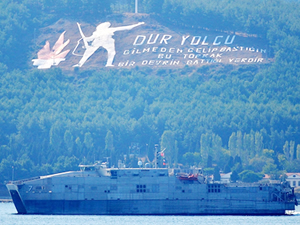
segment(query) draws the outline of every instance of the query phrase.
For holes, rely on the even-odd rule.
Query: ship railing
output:
[[[225,182],[226,186],[231,187],[236,187],[234,186],[243,187],[262,187],[273,186],[273,184],[263,184],[255,182],[254,183],[238,182],[236,183],[226,183]]]
[[[26,179],[19,180],[15,181],[10,181],[6,183],[8,184],[14,184],[19,185],[29,181],[36,180],[40,179],[40,176],[36,176],[38,177],[34,177]]]

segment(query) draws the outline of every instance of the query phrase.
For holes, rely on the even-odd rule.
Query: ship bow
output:
[[[18,213],[21,214],[26,214],[27,212],[25,206],[18,190],[18,186],[14,184],[8,184],[6,185],[11,196],[14,204],[16,208]]]

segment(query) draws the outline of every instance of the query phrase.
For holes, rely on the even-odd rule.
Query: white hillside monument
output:
[[[72,67],[81,67],[87,60],[89,58],[101,47],[102,47],[107,50],[108,54],[108,58],[107,60],[106,67],[111,67],[116,53],[115,48],[115,41],[112,36],[114,35],[114,32],[118,31],[129,30],[133,29],[133,28],[141,25],[145,23],[144,22],[140,22],[136,24],[127,26],[115,27],[110,27],[112,23],[108,22],[104,22],[104,23],[99,24],[96,29],[90,37],[85,37],[85,36],[82,31],[79,23],[77,23],[81,35],[84,45],[85,51],[81,59],[78,64],[77,64]]]

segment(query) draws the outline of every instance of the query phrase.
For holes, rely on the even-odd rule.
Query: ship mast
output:
[[[135,0],[135,12],[137,15],[138,11],[138,0]]]
[[[155,168],[158,168],[158,158],[159,154],[158,149],[158,144],[155,144]]]

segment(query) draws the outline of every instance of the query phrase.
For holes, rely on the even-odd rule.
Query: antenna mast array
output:
[[[138,11],[138,0],[135,0],[135,12],[137,15]]]

